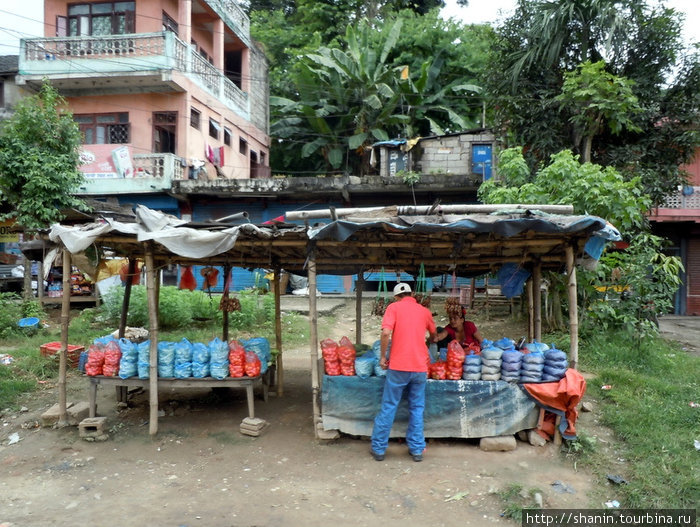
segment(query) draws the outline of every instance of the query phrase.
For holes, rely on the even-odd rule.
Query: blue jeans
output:
[[[422,453],[426,446],[424,434],[423,420],[425,405],[425,392],[427,377],[427,372],[407,372],[388,369],[386,374],[381,407],[380,411],[375,418],[371,442],[371,449],[378,454],[383,454],[387,449],[390,433],[398,406],[404,392],[407,390],[409,411],[409,418],[406,436],[406,441],[411,454]]]

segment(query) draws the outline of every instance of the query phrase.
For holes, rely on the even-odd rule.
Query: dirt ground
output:
[[[551,443],[539,448],[521,441],[512,452],[484,452],[479,449],[477,440],[430,440],[423,463],[414,463],[401,441],[392,441],[383,463],[370,458],[368,439],[344,436],[332,441],[319,441],[314,438],[309,349],[285,349],[284,396],[256,400],[256,414],[271,424],[259,438],[240,434],[239,424],[246,415],[245,390],[160,393],[159,434],[153,439],[148,434],[148,392],[132,394],[127,408],[117,409],[114,389],[98,389],[98,414],[108,417],[109,440],[91,443],[81,439],[76,426],[59,429],[37,427],[41,414],[57,401],[57,386],[48,385],[22,402],[24,412],[4,411],[0,418],[0,527],[86,526],[161,527],[323,526],[332,525],[405,525],[455,526],[499,524],[520,524],[501,516],[505,506],[498,493],[514,483],[528,491],[539,490],[546,508],[602,507],[600,487],[591,474],[579,469]],[[524,329],[509,318],[492,317],[478,322],[486,338],[518,337]],[[335,325],[322,331],[337,338],[355,333],[354,306],[351,301],[335,315]],[[595,412],[581,413],[577,429],[612,446],[610,433],[597,425]],[[71,373],[68,386],[68,401],[87,401],[87,380]],[[368,315],[363,341],[370,343],[378,332],[379,320]],[[614,488],[604,489],[605,499],[615,499]],[[14,432],[20,436],[20,442],[8,445]]]

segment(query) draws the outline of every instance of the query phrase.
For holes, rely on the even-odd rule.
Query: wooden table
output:
[[[246,391],[249,417],[255,418],[254,403],[254,383],[263,376],[249,377],[216,379],[211,377],[178,379],[174,378],[158,378],[158,388],[209,388],[232,387],[245,387]],[[119,388],[138,387],[149,390],[150,380],[133,377],[125,379],[118,377],[88,376],[89,382],[89,417],[96,417],[96,401],[98,384],[118,387],[117,393],[126,396],[125,390]],[[263,392],[266,399],[267,388],[263,382]]]

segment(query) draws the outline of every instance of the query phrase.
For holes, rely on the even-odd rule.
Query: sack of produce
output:
[[[320,342],[321,345],[322,355],[324,362],[324,369],[326,374],[334,376],[340,375],[340,362],[338,354],[338,344],[331,339],[325,339]]]
[[[248,377],[255,377],[260,375],[261,373],[262,362],[256,353],[252,351],[246,351],[245,356],[245,372]]]
[[[447,367],[446,362],[439,361],[430,365],[428,374],[431,379],[440,380],[445,380],[446,376]]]
[[[183,338],[179,342],[175,344],[174,350],[175,360],[175,364],[182,363],[191,363],[192,359],[192,344],[187,338]]]
[[[192,361],[192,378],[204,378],[210,376],[210,364],[207,359],[207,362],[202,362]]]
[[[378,362],[377,360],[371,352],[367,352],[363,356],[356,358],[355,363],[355,371],[357,376],[364,379],[369,377],[373,375],[376,363]]]
[[[203,364],[208,364],[210,361],[210,354],[209,349],[207,345],[203,343],[194,343],[192,346],[192,362],[197,362]]]
[[[228,353],[229,351],[228,344],[217,337],[216,337],[207,344],[209,351],[209,359],[210,363],[223,363],[228,361]]]
[[[174,377],[178,379],[192,378],[192,362],[176,362],[174,368]]]
[[[87,376],[95,376],[103,374],[104,356],[104,346],[100,344],[92,344],[88,350],[88,357],[85,368]]]
[[[271,350],[269,342],[265,337],[256,337],[241,341],[246,352],[252,352],[256,353],[261,363],[261,373],[265,374],[272,359]]]
[[[245,350],[240,342],[233,340],[229,344],[229,373],[231,377],[238,378],[243,377],[245,373],[246,354]]]
[[[228,377],[229,370],[229,366],[228,361],[223,362],[211,362],[209,365],[209,373],[211,377],[216,379],[221,380]]]

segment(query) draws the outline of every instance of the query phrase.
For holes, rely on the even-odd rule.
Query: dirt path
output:
[[[592,502],[594,478],[579,470],[552,445],[537,448],[520,441],[515,451],[499,453],[482,452],[474,440],[431,440],[423,463],[413,463],[402,443],[392,440],[385,462],[375,462],[368,453],[368,440],[344,436],[332,442],[318,442],[313,435],[309,360],[307,350],[286,350],[285,355],[285,396],[256,401],[256,413],[272,425],[258,438],[241,435],[237,428],[246,414],[245,391],[162,393],[158,436],[152,440],[148,434],[148,401],[146,392],[132,396],[128,409],[116,410],[113,390],[99,389],[98,414],[108,416],[109,441],[89,442],[79,439],[77,427],[58,429],[32,427],[43,411],[56,402],[56,386],[47,386],[24,402],[27,412],[5,413],[0,420],[0,526],[30,527],[83,525],[136,527],[151,526],[254,526],[403,525],[457,526],[517,523],[500,516],[505,506],[497,494],[513,484],[541,492],[546,507],[561,508],[601,506]],[[86,380],[72,374],[69,384],[69,401],[87,400]],[[355,327],[352,310],[337,315],[336,338]],[[597,433],[593,414],[582,414],[578,427],[593,436]],[[22,440],[9,446],[8,437],[16,431]],[[573,492],[562,492],[556,481],[564,484]]]

